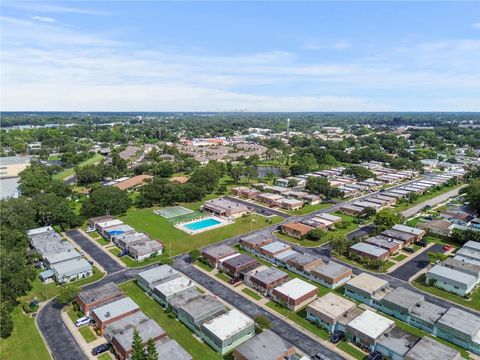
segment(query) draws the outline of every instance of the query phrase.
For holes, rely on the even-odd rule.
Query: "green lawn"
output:
[[[348,263],[354,266],[367,270],[381,273],[384,272],[393,266],[395,263],[391,261],[387,261],[384,266],[383,269],[376,269],[368,267],[364,264],[345,256],[335,254],[334,257],[339,260],[343,262]]]
[[[50,360],[51,358],[49,353],[35,325],[34,320],[27,315],[23,315],[21,308],[19,306],[13,310],[12,317],[14,327],[11,335],[9,338],[0,340],[0,358],[11,360],[23,360],[27,359],[32,360]]]
[[[80,333],[83,337],[87,343],[89,343],[97,339],[96,338],[95,334],[92,331],[88,325],[86,325],[81,327],[80,326],[79,331]]]
[[[223,281],[228,283],[231,279],[231,277],[223,273],[219,272],[214,276],[222,280]]]
[[[248,295],[253,298],[253,299],[258,300],[262,299],[262,296],[258,294],[258,293],[254,291],[249,288],[245,288],[241,291],[244,293]]]
[[[101,237],[94,238],[94,240],[95,240],[102,246],[104,246],[110,244],[110,241],[106,239],[105,238],[100,236]]]
[[[464,298],[452,293],[443,290],[436,287],[425,284],[425,273],[413,280],[412,284],[416,287],[432,294],[443,298],[467,307],[480,311],[480,289],[477,288],[474,292],[472,292],[469,299]]]
[[[285,210],[286,213],[293,215],[305,215],[310,213],[316,211],[332,206],[332,204],[330,203],[318,203],[320,204],[310,205],[306,205],[301,208],[302,209],[294,210]]]
[[[41,281],[37,275],[32,283],[32,289],[29,294],[19,299],[22,301],[29,301],[36,298],[40,301],[44,301],[52,298],[58,295],[61,288],[61,286],[54,283],[45,284],[41,282]],[[82,286],[101,279],[105,275],[97,267],[93,266],[93,274],[91,277],[75,281],[75,282],[69,283],[76,286]],[[38,275],[39,273],[42,271],[38,271]]]
[[[234,224],[227,225],[222,227],[194,235],[190,235],[176,228],[168,222],[164,218],[153,213],[153,208],[145,209],[132,209],[128,211],[126,215],[120,218],[123,221],[136,229],[137,231],[146,232],[151,238],[161,240],[164,244],[165,248],[168,249],[171,243],[172,253],[169,255],[174,256],[195,249],[199,249],[207,245],[241,234],[262,228],[282,221],[282,218],[275,216],[269,219],[256,215],[251,215],[237,219]]]
[[[337,348],[338,348],[359,360],[363,360],[367,355],[357,348],[346,341],[342,340],[341,342],[337,344]]]
[[[111,360],[112,358],[112,356],[108,353],[104,353],[100,355],[97,358],[97,360]]]
[[[275,311],[293,321],[304,328],[311,333],[316,335],[325,340],[329,338],[329,333],[324,329],[317,326],[310,322],[306,318],[306,313],[304,309],[299,310],[298,312],[294,312],[288,309],[273,301],[270,301],[266,303],[266,307],[267,306]]]
[[[130,257],[131,256],[126,255],[119,258],[126,266],[131,267],[141,267],[155,263],[163,262],[164,261],[168,258],[166,254],[162,254],[151,258],[149,258],[143,261],[137,261]],[[116,256],[122,251],[116,247],[112,247],[114,248],[109,249],[109,252]]]
[[[164,311],[158,303],[146,295],[142,289],[136,285],[133,281],[129,281],[120,285],[120,288],[125,291],[128,296],[139,305],[142,311],[148,316],[157,322],[167,333],[169,337],[177,341],[185,350],[191,354],[194,359],[211,360],[218,360],[223,359],[221,355],[215,352],[207,345],[198,341],[192,336],[192,332],[180,322],[176,320],[172,314]]]
[[[400,255],[395,256],[393,259],[397,261],[398,262],[399,262],[407,258],[409,256],[402,254],[398,254]]]
[[[75,173],[75,172],[74,168],[69,168],[64,170],[59,173],[53,175],[53,178],[58,180],[62,180]],[[100,154],[96,154],[96,155],[89,159],[88,159],[77,166],[81,167],[94,164],[101,161],[104,157]]]
[[[201,261],[196,260],[195,265],[209,272],[213,271],[213,269],[210,265],[205,263]]]

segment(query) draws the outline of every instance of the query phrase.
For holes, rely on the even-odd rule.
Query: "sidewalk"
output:
[[[216,281],[226,286],[231,290],[237,293],[249,301],[254,302],[272,315],[281,319],[286,322],[290,325],[321,344],[325,347],[338,354],[345,359],[351,360],[355,360],[357,359],[343,351],[327,340],[325,340],[311,333],[307,330],[293,321],[283,316],[267,306],[266,307],[266,303],[271,300],[264,297],[260,300],[256,301],[248,295],[241,290],[247,286],[244,285],[235,287],[217,278],[213,273],[214,272],[209,272],[198,266],[192,265],[198,270],[202,272]]]

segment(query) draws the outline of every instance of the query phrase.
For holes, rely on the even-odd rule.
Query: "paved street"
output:
[[[200,271],[196,269],[188,263],[188,256],[184,256],[175,258],[174,268],[184,273],[195,281],[203,286],[213,293],[234,306],[252,318],[254,318],[259,315],[263,315],[269,318],[272,322],[272,326],[271,330],[297,346],[299,348],[306,353],[312,356],[320,352],[325,356],[325,359],[338,360],[343,358],[326,348],[318,342],[312,339],[300,331],[288,324],[279,317],[274,316],[257,305],[253,302],[247,300],[230,289],[218,281],[214,280]]]
[[[429,265],[428,254],[430,252],[438,252],[443,253],[443,245],[435,244],[427,250],[416,256],[389,274],[390,276],[398,278],[402,280],[407,281],[415,274]]]
[[[61,317],[61,309],[64,308],[53,300],[45,305],[38,314],[37,322],[38,326],[52,353],[55,360],[78,360],[87,359],[87,358],[73,336],[68,329]],[[23,336],[28,336],[28,334],[23,334]]]
[[[438,204],[440,204],[448,200],[449,198],[454,197],[458,195],[461,188],[462,187],[460,187],[447,192],[437,196],[431,199],[421,203],[406,210],[401,213],[401,214],[404,218],[408,218],[413,216],[417,214],[419,212],[426,206],[432,206],[432,207]]]
[[[376,226],[374,224],[371,224],[364,226],[348,234],[347,237],[350,240],[357,238],[362,238],[365,236],[367,236],[374,231]]]
[[[66,235],[74,241],[84,251],[104,268],[107,273],[111,273],[119,271],[123,269],[123,267],[115,261],[107,254],[105,253],[106,249],[103,249],[78,230],[71,230],[66,232]]]

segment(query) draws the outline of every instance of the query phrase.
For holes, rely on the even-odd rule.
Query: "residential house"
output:
[[[142,261],[155,256],[162,254],[163,250],[163,246],[160,242],[152,240],[142,240],[144,241],[137,242],[133,244],[128,246],[128,251],[131,257],[136,261]]]
[[[67,283],[76,280],[85,278],[90,276],[93,274],[93,270],[92,266],[88,261],[83,258],[75,258],[72,259],[56,263],[50,267],[53,273],[55,278],[58,283]]]
[[[349,247],[349,251],[350,255],[355,254],[361,257],[369,258],[375,260],[385,260],[389,258],[390,254],[388,250],[363,242],[359,242]]]
[[[309,226],[305,225],[301,223],[296,222],[294,223],[286,223],[282,225],[281,226],[282,232],[287,235],[291,236],[295,238],[300,239],[310,232],[313,228]]]
[[[446,313],[439,319],[436,325],[436,335],[440,338],[450,341],[480,356],[480,316],[455,307],[450,307]]]
[[[344,286],[344,294],[349,297],[373,307],[379,307],[381,298],[390,290],[388,281],[387,281],[364,272],[350,279]]]
[[[425,222],[418,222],[417,227],[431,234],[438,235],[445,237],[450,237],[452,232],[453,227],[452,223],[446,220],[442,219],[437,219],[439,220],[433,220]]]
[[[161,283],[155,286],[152,296],[156,300],[165,308],[167,308],[171,299],[175,296],[188,291],[191,289],[196,287],[192,280],[182,275],[166,282]]]
[[[400,250],[403,245],[403,243],[390,238],[385,238],[381,236],[373,236],[375,237],[370,237],[362,241],[365,243],[379,247],[388,250],[389,254],[392,255],[396,253]]]
[[[256,252],[260,249],[259,248],[265,245],[269,244],[273,242],[273,239],[269,236],[265,236],[261,234],[253,234],[248,236],[240,238],[240,244],[242,247],[244,249],[251,252]]]
[[[357,308],[355,303],[340,296],[332,292],[317,299],[309,304],[306,309],[306,318],[310,321],[332,333],[337,330],[337,324],[340,319],[347,316],[347,314]]]
[[[407,360],[430,359],[434,353],[435,360],[461,360],[462,358],[460,352],[431,338],[427,336],[423,336],[405,355],[403,360]]]
[[[351,205],[345,204],[347,205],[342,205],[339,210],[341,212],[344,214],[352,216],[359,216],[363,214],[364,212],[364,208],[359,206]]]
[[[217,268],[219,261],[238,253],[231,247],[226,245],[220,244],[222,245],[218,245],[212,246],[202,251],[202,256],[209,264],[213,268]]]
[[[138,311],[139,311],[139,306],[132,300],[128,297],[125,297],[106,304],[91,310],[91,316],[100,332],[103,335],[106,326],[116,321],[126,317]]]
[[[393,329],[395,325],[394,321],[380,315],[370,310],[367,310],[348,323],[345,329],[347,338],[353,343],[360,347],[369,351],[373,351],[377,343],[382,337],[386,333]]]
[[[271,296],[274,301],[285,305],[289,309],[295,311],[317,298],[317,287],[310,284],[298,278],[295,278],[273,289]]]
[[[286,262],[286,268],[291,271],[303,276],[308,276],[311,270],[323,264],[322,258],[304,253],[306,254],[299,254],[295,256],[288,258]]]
[[[403,287],[397,287],[385,295],[380,301],[380,310],[385,313],[406,322],[409,322],[410,314],[412,310],[424,301],[424,297],[423,295],[407,289]]]
[[[233,352],[233,360],[283,360],[287,357],[290,357],[296,353],[296,349],[294,345],[274,333],[270,330],[264,330],[264,331],[235,348]]]
[[[331,261],[330,261],[318,266],[311,270],[309,278],[314,281],[320,283],[320,284],[329,288],[334,289],[339,287],[349,280],[350,280],[353,274],[352,269],[348,267],[338,263]]]
[[[158,355],[158,359],[179,360],[193,360],[193,357],[174,340],[166,338],[162,338],[154,344]]]
[[[276,262],[275,255],[291,250],[291,246],[278,241],[275,241],[261,247],[259,256],[263,257],[269,261],[277,263]]]
[[[238,255],[226,259],[220,262],[219,269],[223,271],[231,276],[236,278],[240,278],[240,274],[243,272],[248,271],[255,268],[259,265],[257,261],[252,257],[248,255],[244,254],[238,254]]]
[[[143,290],[151,295],[156,285],[163,283],[182,276],[181,273],[174,269],[168,265],[163,265],[141,272],[137,276],[137,283]]]
[[[213,319],[225,313],[227,309],[224,304],[210,295],[202,295],[178,307],[176,312],[178,320],[185,324],[189,329],[198,334],[200,332],[200,328],[203,323]]]
[[[459,271],[442,265],[436,265],[427,271],[426,278],[426,283],[429,284],[433,283],[435,287],[441,288],[446,291],[454,293],[460,296],[464,296],[472,292],[477,283],[477,278],[464,272]]]
[[[397,224],[392,227],[393,231],[394,230],[400,231],[415,236],[415,241],[419,241],[420,240],[424,237],[426,233],[424,230],[400,224]]]
[[[249,273],[244,275],[245,282],[248,286],[254,289],[260,293],[265,296],[270,295],[274,288],[284,283],[289,280],[288,274],[274,267],[262,267],[250,271]]]
[[[103,285],[79,292],[76,297],[76,302],[79,307],[83,313],[87,316],[89,315],[91,310],[124,297],[123,291],[119,289],[117,285],[112,282],[110,282]]]
[[[405,356],[420,339],[421,338],[398,327],[395,327],[388,332],[381,335],[376,344],[375,350],[381,353],[386,358],[393,360],[403,360]]]

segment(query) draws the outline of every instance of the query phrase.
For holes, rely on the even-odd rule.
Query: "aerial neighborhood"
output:
[[[275,360],[365,359],[452,360],[480,358],[480,148],[478,127],[452,115],[449,122],[431,128],[428,116],[415,123],[399,124],[385,115],[380,126],[373,117],[360,121],[349,115],[337,121],[320,114],[313,120],[275,116],[267,129],[263,114],[238,126],[236,116],[211,116],[209,128],[195,114],[119,115],[97,115],[102,120],[94,125],[81,125],[75,117],[63,116],[57,122],[23,126],[25,115],[9,115],[7,125],[0,130],[7,140],[2,149],[2,242],[5,270],[12,273],[1,278],[8,306],[2,309],[2,350],[13,360],[28,358],[24,350],[13,356],[10,349],[21,343],[21,328],[33,337],[24,346],[48,359],[159,359],[182,360],[196,359]],[[13,146],[20,136],[27,146]],[[54,140],[60,136],[69,143],[62,145]]]

